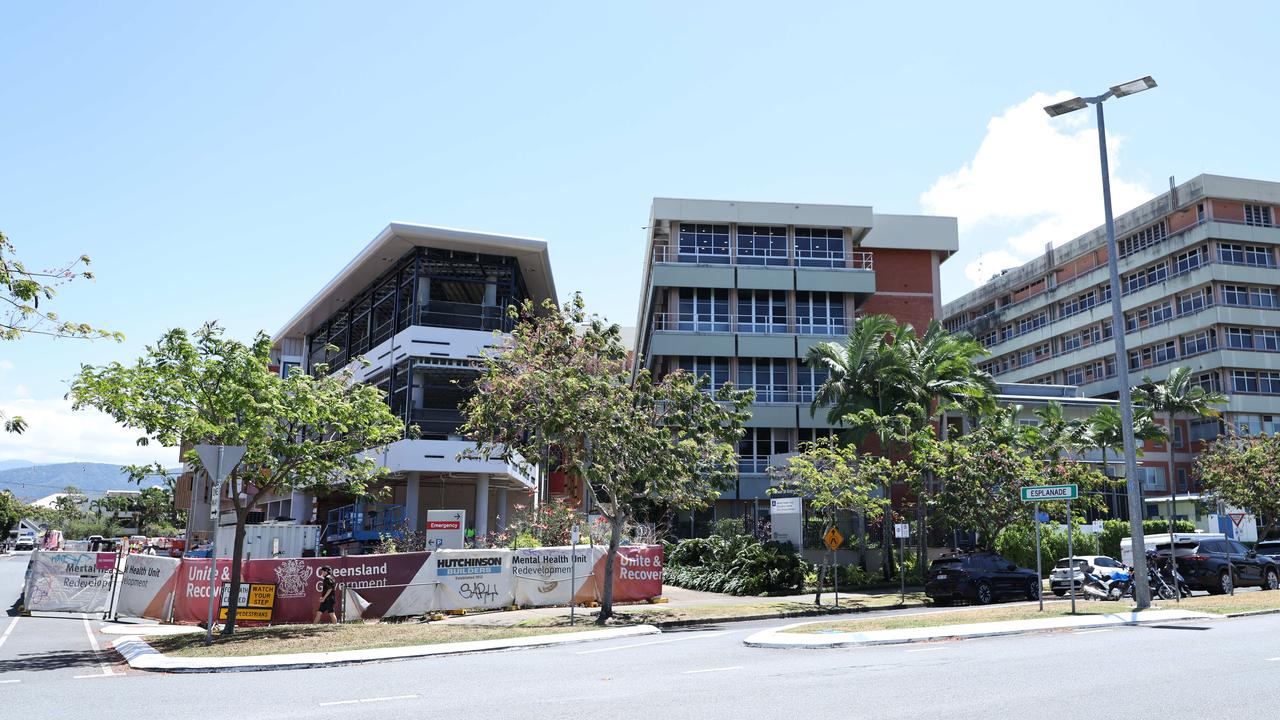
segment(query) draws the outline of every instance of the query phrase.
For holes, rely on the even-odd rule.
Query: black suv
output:
[[[1032,569],[1019,568],[994,552],[954,553],[933,561],[926,577],[925,592],[935,605],[946,605],[961,599],[981,604],[988,604],[1001,597],[1034,600],[1038,598],[1041,585],[1040,579]]]
[[[1256,585],[1265,590],[1272,590],[1280,587],[1280,571],[1274,557],[1260,554],[1231,539],[1205,539],[1188,548],[1180,545],[1177,549],[1177,560],[1178,568],[1190,588],[1207,591],[1212,594],[1221,594],[1230,592],[1233,586]],[[1234,572],[1234,578],[1228,571],[1228,555]]]

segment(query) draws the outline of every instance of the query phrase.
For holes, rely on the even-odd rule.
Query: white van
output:
[[[1194,533],[1172,533],[1172,542],[1177,546],[1187,545],[1192,546],[1204,540],[1224,539],[1225,535],[1221,533],[1210,533],[1196,532]],[[1162,534],[1144,535],[1144,545],[1147,551],[1169,550],[1171,534],[1166,533]],[[1133,563],[1132,541],[1130,537],[1121,538],[1121,562],[1132,567]]]

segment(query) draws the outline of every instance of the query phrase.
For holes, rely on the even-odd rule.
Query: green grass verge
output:
[[[1071,615],[1070,603],[1056,601],[1046,605],[1043,613],[1034,606],[1023,605],[977,608],[965,610],[941,611],[884,617],[841,620],[808,625],[784,631],[794,633],[808,633],[837,631],[856,632],[942,626],[947,625],[1038,619]],[[1162,600],[1150,610],[1178,609],[1215,614],[1229,614],[1263,610],[1280,609],[1280,592],[1245,592],[1233,596],[1203,596],[1183,599],[1180,603],[1170,600]],[[1133,611],[1130,603],[1077,600],[1077,615],[1102,614]]]
[[[395,647],[511,638],[564,633],[594,629],[591,625],[579,625],[573,628],[543,627],[499,627],[438,623],[401,622],[368,624],[291,625],[255,628],[240,628],[230,637],[214,636],[216,642],[211,647],[204,647],[204,634],[178,635],[148,639],[148,643],[163,653],[186,657],[231,657]]]
[[[841,595],[839,606],[835,606],[833,593],[824,593],[822,607],[810,602],[780,601],[763,598],[748,602],[729,604],[684,605],[672,606],[663,604],[622,606],[615,608],[615,617],[611,624],[656,624],[730,618],[737,620],[763,619],[797,613],[830,613],[880,609],[903,606],[903,599],[901,595],[858,596]],[[518,627],[560,627],[568,625],[568,617],[558,615],[519,622]],[[906,606],[920,606],[925,600],[923,593],[908,593],[905,598]],[[586,616],[589,622],[594,619],[595,610],[579,612],[579,622]],[[494,616],[493,623],[503,622],[500,616]]]

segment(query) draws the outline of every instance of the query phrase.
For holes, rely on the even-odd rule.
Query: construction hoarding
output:
[[[112,579],[117,557],[115,553],[34,551],[30,561],[30,568],[24,589],[24,606],[29,611],[64,612],[106,612],[109,608],[112,591]]]

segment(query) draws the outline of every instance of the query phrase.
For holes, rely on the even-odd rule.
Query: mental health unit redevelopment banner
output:
[[[120,616],[168,620],[174,599],[176,585],[182,561],[176,558],[139,554],[127,555],[119,583],[119,590],[114,613]]]
[[[29,611],[64,612],[106,612],[109,608],[112,591],[112,577],[116,562],[115,553],[37,551],[32,554],[29,573],[24,590],[24,606]]]

